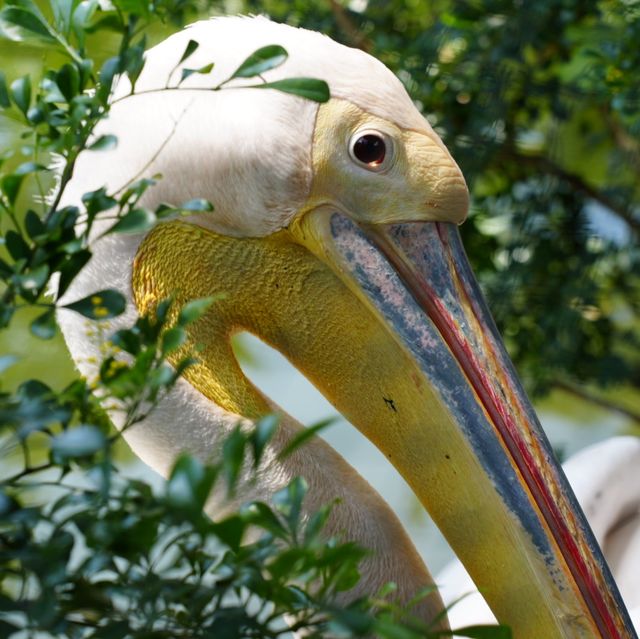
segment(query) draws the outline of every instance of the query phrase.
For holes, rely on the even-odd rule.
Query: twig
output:
[[[330,5],[337,24],[347,37],[352,45],[366,52],[370,53],[373,48],[371,41],[366,38],[359,30],[341,4],[336,0],[331,0]]]
[[[567,382],[561,380],[553,381],[552,386],[558,389],[575,396],[583,400],[624,416],[640,426],[640,413],[620,405],[612,401],[592,393],[581,387],[575,386]]]

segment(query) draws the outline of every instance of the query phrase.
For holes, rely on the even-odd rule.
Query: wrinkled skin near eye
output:
[[[389,167],[391,163],[393,154],[393,146],[391,140],[385,135],[377,131],[371,130],[357,132],[352,136],[349,147],[350,157],[359,165],[366,169],[374,171],[380,171]]]

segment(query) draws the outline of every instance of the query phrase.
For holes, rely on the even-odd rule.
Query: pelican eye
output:
[[[350,157],[359,165],[366,169],[374,171],[381,171],[389,167],[392,159],[393,146],[389,137],[377,131],[360,131],[352,136],[349,147]]]

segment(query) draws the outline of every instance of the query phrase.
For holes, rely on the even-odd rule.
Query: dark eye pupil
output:
[[[378,165],[382,163],[385,157],[386,149],[384,140],[379,136],[372,134],[365,134],[356,140],[353,147],[353,153],[356,158],[365,164],[374,165]]]

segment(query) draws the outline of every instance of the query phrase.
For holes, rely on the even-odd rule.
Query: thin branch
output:
[[[365,37],[354,23],[343,6],[336,0],[330,0],[331,10],[338,26],[347,37],[351,45],[366,52],[371,53],[373,46],[370,40]]]
[[[581,387],[575,386],[565,381],[557,380],[552,385],[556,388],[581,399],[605,409],[619,414],[640,425],[640,413],[632,410],[610,400],[604,398]]]

